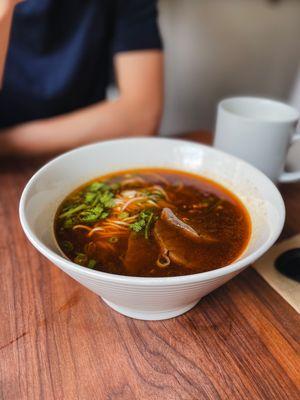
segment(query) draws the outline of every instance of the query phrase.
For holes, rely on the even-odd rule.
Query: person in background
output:
[[[161,116],[163,97],[163,61],[161,40],[157,24],[156,0],[62,0],[58,2],[51,0],[28,0],[16,6],[13,21],[2,88],[0,92],[0,154],[37,155],[61,151],[98,140],[132,136],[151,135],[156,132]],[[14,5],[20,1],[14,0],[1,0],[0,17],[0,36],[6,38]],[[109,83],[112,59],[114,66],[119,93],[117,100],[105,100],[106,89]],[[4,58],[6,47],[1,39],[0,44],[0,65]]]
[[[1,88],[4,65],[8,45],[9,35],[10,31],[13,12],[15,5],[20,1],[14,0],[1,0],[0,3],[0,90]]]

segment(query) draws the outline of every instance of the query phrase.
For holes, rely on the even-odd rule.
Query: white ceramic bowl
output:
[[[23,228],[29,240],[43,255],[76,280],[100,296],[111,307],[122,314],[135,318],[149,320],[167,319],[181,314],[189,310],[204,296],[232,278],[263,254],[277,239],[282,229],[285,216],[284,204],[281,196],[274,184],[262,173],[250,165],[241,160],[210,147],[185,141],[157,138],[138,138],[103,142],[79,148],[64,154],[45,165],[31,179],[24,190],[20,203],[20,217]],[[54,239],[53,226],[54,215],[60,203],[71,191],[87,181],[110,172],[141,167],[164,167],[192,172],[212,179],[220,183],[236,194],[246,206],[251,216],[252,232],[249,244],[242,256],[235,262],[225,267],[208,272],[185,276],[157,278],[128,277],[91,270],[75,264],[62,256]]]

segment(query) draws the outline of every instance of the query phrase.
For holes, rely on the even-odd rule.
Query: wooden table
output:
[[[40,255],[29,243],[22,232],[18,218],[18,203],[21,192],[28,179],[41,164],[37,161],[20,161],[3,162],[0,171],[0,260],[1,266],[0,399],[84,400],[101,399],[127,400],[170,399],[240,399],[295,400],[300,398],[299,315],[250,268],[202,300],[193,310],[175,319],[158,322],[147,322],[129,319],[111,310],[95,295],[70,278]],[[300,183],[280,187],[287,206],[287,219],[283,235],[287,237],[300,231]],[[191,134],[190,139],[208,142],[209,135]]]

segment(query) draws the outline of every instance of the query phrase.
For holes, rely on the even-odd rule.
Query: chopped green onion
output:
[[[76,257],[74,258],[74,262],[78,264],[83,266],[87,263],[88,259],[87,255],[83,253],[77,253]]]
[[[91,258],[88,262],[87,267],[92,269],[96,266],[97,262],[96,260],[92,259]]]
[[[68,251],[68,252],[73,250],[74,248],[73,244],[69,241],[63,241],[62,244],[63,249],[66,251]]]
[[[64,225],[63,225],[65,229],[69,229],[72,228],[73,224],[73,222],[72,218],[69,218],[64,221]]]

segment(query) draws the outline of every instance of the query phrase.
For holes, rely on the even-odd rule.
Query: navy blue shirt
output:
[[[2,90],[0,94],[0,128],[31,120],[49,117],[69,112],[104,99],[107,86],[110,78],[111,60],[115,53],[136,50],[161,48],[161,43],[157,23],[156,0],[27,0],[16,7]]]

